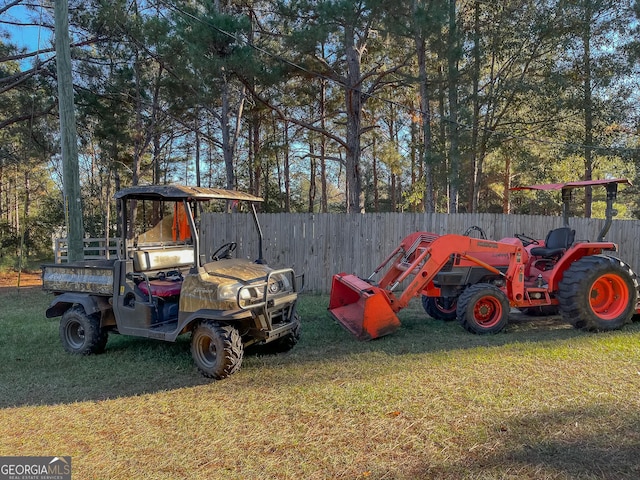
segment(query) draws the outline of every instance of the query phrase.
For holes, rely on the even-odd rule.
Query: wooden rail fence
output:
[[[83,250],[85,260],[89,260],[109,258],[117,258],[121,242],[120,239],[112,238],[107,239],[103,238],[85,238]],[[54,263],[67,263],[68,243],[66,238],[62,238],[54,240]]]

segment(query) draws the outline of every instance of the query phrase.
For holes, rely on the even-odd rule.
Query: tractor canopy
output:
[[[584,188],[590,186],[605,186],[622,183],[631,185],[631,182],[627,179],[602,179],[600,180],[593,180],[577,181],[562,183],[546,184],[513,187],[509,190],[541,190],[545,191],[560,190],[569,190],[577,188]]]
[[[519,190],[562,191],[563,215],[563,225],[569,228],[569,216],[572,190],[579,188],[583,188],[597,186],[605,186],[607,194],[606,198],[605,223],[598,237],[598,241],[603,241],[610,228],[613,218],[618,213],[613,206],[617,196],[618,184],[632,185],[628,179],[602,179],[598,180],[587,180],[562,183],[548,184],[512,187],[509,189],[515,191]]]

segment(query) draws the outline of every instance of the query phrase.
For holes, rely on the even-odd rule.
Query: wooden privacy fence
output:
[[[263,255],[272,267],[292,266],[297,273],[305,273],[306,292],[329,293],[332,275],[341,271],[367,277],[380,264],[405,236],[415,231],[427,231],[439,234],[455,233],[461,234],[472,225],[480,226],[490,239],[497,240],[520,232],[535,238],[544,238],[549,230],[562,226],[562,218],[524,215],[476,214],[372,213],[366,214],[258,214],[264,234]],[[201,250],[209,259],[216,248],[227,242],[234,241],[238,243],[237,252],[238,257],[257,258],[258,242],[253,219],[249,214],[205,214],[201,220]],[[605,239],[619,245],[618,256],[630,264],[635,271],[640,273],[640,221],[632,220],[615,220]],[[570,225],[576,232],[576,240],[595,241],[605,222],[599,219],[570,218]]]

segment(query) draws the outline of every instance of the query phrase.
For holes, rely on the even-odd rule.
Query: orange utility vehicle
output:
[[[544,241],[519,234],[497,241],[452,234],[442,236],[426,232],[411,233],[365,280],[346,272],[333,276],[329,308],[331,315],[360,340],[373,339],[393,332],[401,325],[395,314],[417,296],[422,295],[425,308],[429,307],[440,318],[447,318],[455,308],[455,316],[465,329],[474,333],[497,333],[506,326],[511,306],[524,310],[548,307],[558,308],[563,318],[577,328],[596,331],[617,329],[629,322],[638,309],[638,281],[630,266],[613,255],[618,245],[603,240],[612,222],[618,183],[630,183],[625,178],[518,187],[513,189],[562,190],[564,226],[549,232]],[[572,189],[603,185],[607,191],[606,222],[596,241],[575,241],[575,231],[568,226],[569,204]]]

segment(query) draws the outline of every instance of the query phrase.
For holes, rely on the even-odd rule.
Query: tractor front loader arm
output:
[[[513,275],[517,268],[516,253],[523,249],[515,245],[458,235],[448,235],[440,236],[426,232],[417,232],[405,238],[389,257],[365,280],[351,274],[341,273],[333,276],[329,308],[329,312],[338,322],[359,339],[368,340],[392,333],[401,325],[396,313],[407,306],[410,300],[420,294],[432,281],[445,264],[454,256],[461,256],[491,271],[501,273],[496,268],[474,256],[480,253],[498,253],[510,255],[510,267],[507,275]],[[383,276],[376,285],[374,277],[379,274]],[[401,291],[403,285],[407,286]]]

